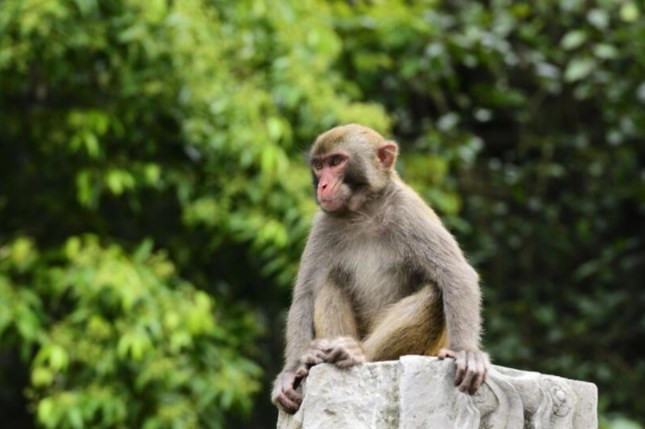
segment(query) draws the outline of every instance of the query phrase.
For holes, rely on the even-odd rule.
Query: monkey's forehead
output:
[[[359,145],[362,146],[368,145],[375,146],[384,139],[378,132],[368,127],[357,124],[348,124],[335,127],[318,136],[314,143],[310,152],[310,156],[318,156],[329,152],[336,148],[343,146]]]

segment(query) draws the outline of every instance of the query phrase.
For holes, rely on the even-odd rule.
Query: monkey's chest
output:
[[[350,245],[338,251],[335,256],[331,274],[335,282],[347,291],[351,298],[358,316],[369,324],[374,315],[380,314],[381,310],[415,291],[417,287],[415,277],[404,257],[386,245],[375,240],[357,245]]]

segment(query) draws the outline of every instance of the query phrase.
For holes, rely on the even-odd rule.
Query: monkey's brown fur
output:
[[[310,366],[324,361],[346,366],[361,362],[394,359],[406,354],[421,354],[455,358],[458,366],[457,382],[462,390],[475,391],[484,380],[489,363],[486,355],[478,350],[481,327],[478,275],[468,263],[456,242],[437,216],[412,189],[402,182],[393,167],[399,147],[373,130],[353,124],[331,129],[317,138],[310,152],[312,157],[333,156],[337,152],[348,156],[346,162],[338,167],[329,166],[328,176],[343,178],[329,185],[337,187],[329,191],[326,184],[315,184],[320,192],[336,192],[333,202],[342,201],[342,209],[326,212],[322,202],[303,253],[287,321],[285,363],[284,371],[278,376],[272,397],[275,402],[288,412],[296,412],[302,398],[295,388]]]

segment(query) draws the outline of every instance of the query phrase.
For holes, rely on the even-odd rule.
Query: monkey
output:
[[[398,145],[370,128],[355,123],[332,128],[317,137],[309,153],[309,159],[318,208],[302,254],[286,325],[285,365],[275,381],[271,397],[272,402],[287,413],[296,413],[303,398],[297,388],[313,366],[325,362],[344,369],[364,362],[392,360],[408,353],[454,359],[456,364],[455,383],[460,391],[472,394],[485,382],[490,366],[489,356],[480,349],[481,323],[481,297],[478,274],[467,261],[458,244],[437,215],[399,176],[394,167],[399,151]]]

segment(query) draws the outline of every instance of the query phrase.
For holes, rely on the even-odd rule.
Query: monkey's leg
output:
[[[328,281],[319,291],[314,304],[314,330],[315,338],[332,338],[342,336],[349,336],[358,339],[358,329],[355,315],[351,300],[346,291],[334,284]]]
[[[319,291],[314,304],[314,327],[315,339],[301,359],[302,366],[298,374],[303,376],[307,374],[310,367],[322,362],[332,363],[342,368],[352,366],[365,361],[365,356],[361,348],[359,337],[359,332],[355,314],[351,300],[346,291],[329,281]]]
[[[363,348],[368,361],[376,361],[397,359],[404,354],[436,355],[446,342],[445,320],[443,313],[443,304],[440,296],[432,286],[425,286],[415,294],[404,298],[391,306],[385,311],[363,343]]]

